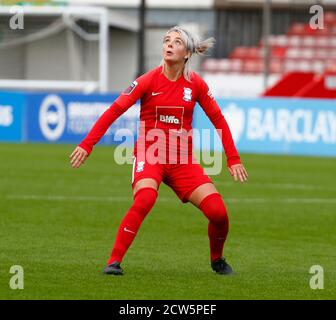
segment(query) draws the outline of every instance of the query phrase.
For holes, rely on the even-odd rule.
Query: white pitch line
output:
[[[336,194],[336,188],[326,188],[319,186],[315,185],[303,184],[292,184],[272,183],[255,183],[247,182],[246,185],[247,186],[262,188],[284,189],[307,190],[314,190],[335,191]],[[224,182],[218,181],[220,182],[215,182],[215,185],[232,186],[234,185],[234,182]]]
[[[132,196],[126,197],[119,196],[115,197],[111,197],[107,196],[107,197],[85,196],[71,196],[51,195],[47,196],[41,195],[8,195],[7,197],[8,199],[19,200],[32,200],[55,201],[75,201],[104,202],[130,202],[132,201]],[[159,197],[160,201],[167,202],[171,201],[171,199],[169,198]]]
[[[85,201],[94,202],[131,202],[133,198],[129,197],[107,197],[85,196],[73,196],[51,195],[7,195],[5,198],[15,200],[30,200],[53,201],[80,201],[87,202]],[[223,198],[225,202],[240,203],[271,203],[278,202],[276,203],[298,204],[298,203],[305,204],[336,204],[336,198],[330,198],[332,199],[324,198],[280,198],[276,199],[272,198]],[[158,196],[158,202],[171,202],[172,198],[162,197]]]
[[[7,197],[8,199],[27,200],[36,200],[57,201],[91,201],[95,202],[100,201],[124,202],[132,200],[131,199],[131,197],[107,197],[85,196],[73,196],[51,195],[8,195]]]
[[[272,203],[276,202],[278,203],[297,204],[299,203],[304,204],[336,204],[336,199],[332,198],[331,199],[323,198],[280,198],[276,199],[272,198],[265,199],[267,198],[246,198],[238,199],[229,198],[223,200],[229,202],[234,202],[238,203],[240,202],[261,203]]]

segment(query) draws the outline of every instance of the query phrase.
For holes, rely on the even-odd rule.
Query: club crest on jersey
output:
[[[190,101],[192,100],[192,90],[189,88],[184,88],[184,94],[183,98],[184,100],[189,102]]]
[[[137,172],[145,171],[144,170],[144,166],[145,162],[143,161],[141,161],[137,163],[136,173]]]
[[[138,84],[138,82],[137,81],[133,81],[131,85],[126,89],[122,92],[122,94],[127,95],[131,94]]]

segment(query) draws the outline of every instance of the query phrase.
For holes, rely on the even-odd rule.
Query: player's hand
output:
[[[88,152],[82,148],[78,146],[77,146],[70,156],[70,161],[73,168],[78,168],[84,163],[88,156]]]
[[[247,181],[248,175],[247,171],[246,170],[242,164],[235,164],[237,165],[232,165],[232,166],[228,168],[230,172],[231,176],[233,176],[235,181],[238,181],[239,178],[240,182],[244,182]]]

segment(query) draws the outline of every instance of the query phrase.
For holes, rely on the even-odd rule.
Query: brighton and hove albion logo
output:
[[[236,104],[232,103],[231,103],[222,111],[231,131],[234,141],[237,142],[239,141],[244,130],[245,124],[245,113],[243,109],[239,108]]]
[[[0,105],[0,126],[8,127],[12,125],[14,120],[13,113],[13,107],[9,105]]]
[[[42,101],[39,113],[39,122],[42,134],[46,139],[50,141],[54,141],[60,138],[64,131],[66,122],[66,113],[64,104],[62,100],[59,96],[55,95],[49,95]]]

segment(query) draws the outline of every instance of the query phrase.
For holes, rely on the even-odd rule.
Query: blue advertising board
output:
[[[113,102],[118,96],[112,94],[100,95],[96,94],[92,95],[56,94],[29,94],[27,97],[27,110],[30,110],[27,114],[27,140],[37,142],[64,142],[79,143],[85,136],[100,116]],[[122,129],[124,137],[131,136],[131,143],[136,138],[137,130],[137,123],[139,112],[139,105],[131,108],[118,119],[114,122],[100,142],[105,144],[118,143],[118,136]]]
[[[228,123],[237,147],[240,152],[288,154],[305,155],[336,156],[336,101],[324,99],[300,99],[261,98],[257,99],[218,99],[217,101]],[[194,127],[198,129],[202,136],[202,129],[213,129],[213,127],[201,108],[197,106],[194,116]],[[212,150],[218,151],[222,150],[222,146],[217,135],[212,139],[210,144],[202,144],[202,139],[195,140],[194,146],[197,148],[208,148]]]
[[[256,99],[216,99],[230,127],[234,139],[239,152],[327,156],[336,156],[336,101],[329,99],[299,99],[260,98]],[[79,143],[84,137],[99,117],[113,102],[117,98],[117,94],[96,94],[88,95],[82,94],[30,93],[20,93],[0,92],[0,141],[17,142],[42,142]],[[136,104],[114,122],[100,142],[104,144],[133,143],[137,136],[140,105]],[[222,151],[222,144],[209,120],[199,105],[195,108],[193,125],[201,138],[194,140],[194,149]]]
[[[24,124],[24,111],[25,95],[18,93],[14,93],[0,92],[0,141],[16,142],[20,142],[23,138]]]

